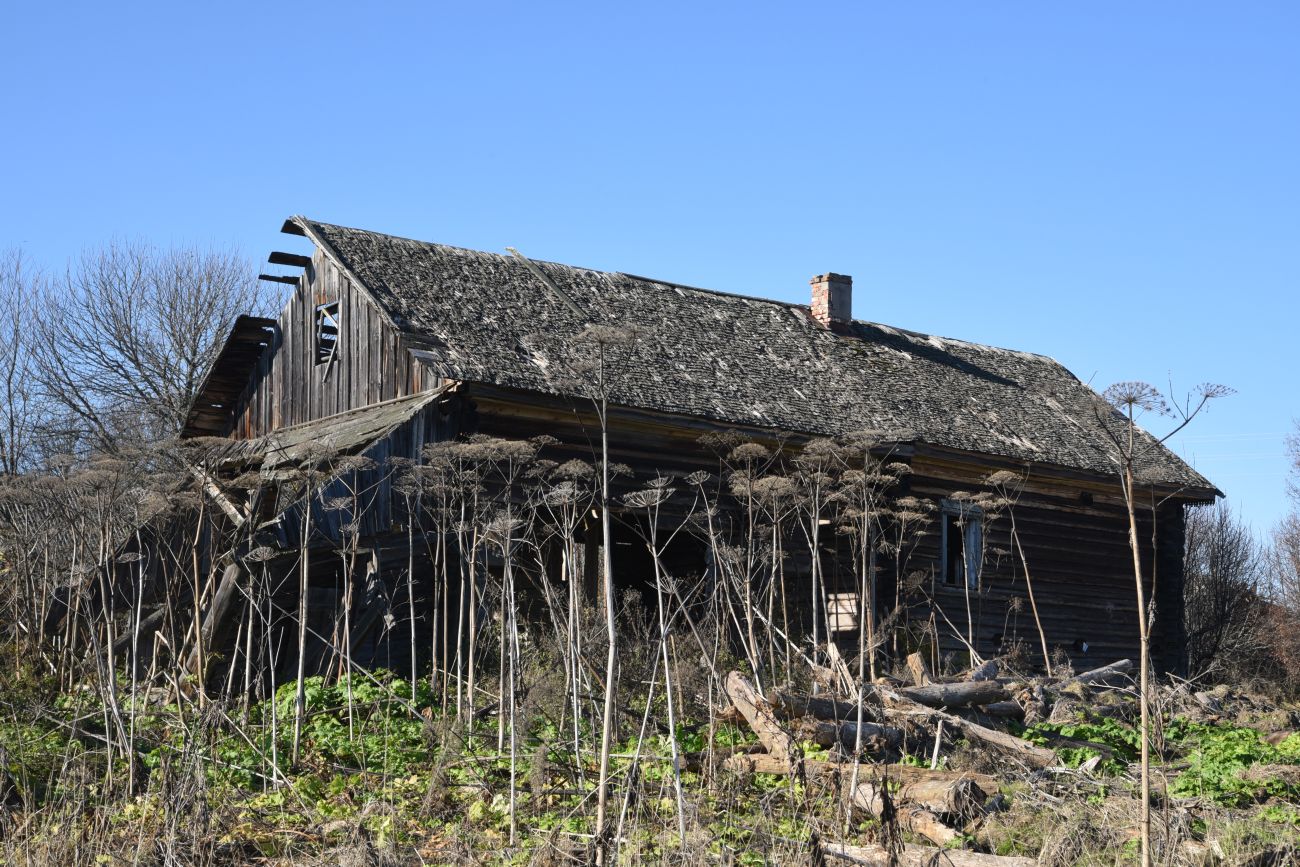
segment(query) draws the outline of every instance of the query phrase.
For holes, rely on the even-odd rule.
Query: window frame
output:
[[[316,305],[314,309],[313,354],[315,366],[327,365],[333,362],[337,354],[342,332],[341,321],[341,300],[336,300]],[[333,339],[328,341],[328,348],[324,345],[327,341],[325,337],[327,324],[333,328]]]
[[[949,542],[950,526],[961,530],[961,552],[965,574],[967,590],[979,590],[983,544],[983,510],[978,506],[945,498],[941,503],[940,574],[943,586],[956,588],[962,586],[958,580],[948,581],[951,570],[949,562]]]

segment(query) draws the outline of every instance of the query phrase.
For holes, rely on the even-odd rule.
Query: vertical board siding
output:
[[[426,386],[414,371],[403,338],[373,302],[318,249],[279,317],[275,336],[257,365],[235,409],[229,425],[229,435],[238,439],[258,437],[287,426],[323,418],[385,400],[405,396]],[[317,305],[338,301],[342,319],[335,359],[326,374],[326,367],[315,363],[315,313]]]

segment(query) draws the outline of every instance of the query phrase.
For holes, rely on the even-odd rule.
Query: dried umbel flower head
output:
[[[555,467],[551,475],[557,479],[574,480],[587,480],[593,478],[595,473],[594,468],[587,462],[577,459],[571,459]]]
[[[796,488],[795,483],[787,477],[770,475],[759,478],[752,483],[752,494],[763,503],[772,503],[782,499],[790,498],[794,495]]]
[[[741,464],[750,464],[765,461],[771,456],[771,452],[765,447],[760,444],[751,442],[739,445],[732,449],[729,456],[730,462]]]
[[[808,441],[800,451],[796,459],[800,464],[815,466],[825,466],[841,456],[841,447],[832,440],[827,438],[815,438]]]
[[[1018,473],[1007,470],[999,470],[986,477],[984,481],[987,486],[995,488],[1016,488],[1024,480]]]
[[[581,498],[577,487],[571,480],[566,480],[543,492],[542,499],[545,504],[552,507],[561,507],[575,504]]]
[[[633,508],[649,509],[660,505],[671,497],[675,492],[675,488],[669,487],[652,487],[641,491],[634,492],[624,496],[623,502]]]
[[[253,562],[263,562],[268,561],[276,557],[279,553],[276,549],[266,546],[259,546],[248,552],[244,559]]]

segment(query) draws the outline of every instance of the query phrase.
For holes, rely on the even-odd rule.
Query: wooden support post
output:
[[[186,659],[185,670],[202,676],[199,680],[206,682],[207,671],[197,672],[201,646],[205,651],[202,656],[205,662],[205,667],[210,667],[212,656],[210,651],[214,637],[218,635],[228,621],[238,595],[238,581],[242,571],[238,564],[232,563],[226,566],[198,633],[197,642],[191,649]]]

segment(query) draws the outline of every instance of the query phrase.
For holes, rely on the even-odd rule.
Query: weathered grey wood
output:
[[[212,600],[204,617],[198,640],[186,658],[185,669],[193,673],[205,675],[200,680],[206,680],[206,672],[198,672],[200,648],[210,649],[214,638],[226,624],[234,608],[233,604],[238,597],[238,581],[242,571],[238,564],[232,563],[226,566]],[[204,668],[211,666],[211,653],[204,653]]]
[[[1023,718],[1025,714],[1024,708],[1017,702],[1013,700],[1009,700],[990,703],[982,706],[980,710],[987,715],[995,717],[1016,718]]]
[[[1133,668],[1133,662],[1128,659],[1123,659],[1111,664],[1085,672],[1060,682],[1057,686],[1058,690],[1075,684],[1088,685],[1100,684],[1113,678],[1123,677],[1129,674]]]
[[[951,783],[968,780],[986,793],[996,792],[1000,785],[997,779],[988,775],[968,771],[934,770],[920,766],[863,762],[857,764],[859,778],[869,775],[888,775],[892,780],[908,782],[925,781]],[[791,773],[789,765],[765,753],[747,753],[729,756],[723,763],[724,767],[739,772],[787,775]],[[811,779],[837,778],[843,781],[850,780],[855,765],[851,762],[833,762],[805,759],[803,765],[806,775]]]
[[[895,859],[886,848],[877,844],[861,845],[852,845],[840,843],[822,843],[822,853],[843,862],[871,867],[929,867],[936,864],[954,867],[1033,867],[1037,862],[1035,858],[983,854],[957,849],[942,849],[908,843]]]
[[[892,781],[887,787],[883,781],[887,775],[876,778],[868,778],[859,782],[850,796],[851,803],[873,815],[880,815],[883,806],[882,787],[896,803],[916,805],[936,814],[965,818],[974,816],[987,799],[987,794],[971,780],[916,779],[912,780]]]
[[[783,718],[792,719],[810,715],[818,719],[836,721],[856,721],[858,717],[858,707],[856,703],[822,696],[813,696],[782,689],[776,689],[771,692],[773,707],[778,708]],[[875,721],[877,712],[869,707],[863,716],[864,720]]]
[[[852,749],[857,742],[859,731],[863,742],[867,743],[874,739],[890,747],[898,747],[902,742],[903,732],[896,728],[865,721],[860,726],[854,721],[835,722],[807,717],[792,722],[792,734],[800,741],[810,741],[824,747],[840,745]]]
[[[757,692],[749,681],[738,672],[732,671],[726,676],[725,689],[734,706],[740,711],[773,758],[788,765],[801,758],[802,754],[793,737],[781,725],[771,705]]]
[[[994,681],[978,681],[948,684],[933,684],[928,686],[899,688],[898,694],[918,703],[935,708],[956,708],[1008,700],[1010,697],[1003,686]]]
[[[274,251],[269,256],[267,261],[271,264],[282,265],[296,267],[306,267],[310,265],[312,260],[309,256],[306,256],[279,251]]]
[[[898,693],[884,688],[879,689],[896,710],[936,720],[941,719],[961,732],[968,738],[996,748],[1004,754],[1016,758],[1030,767],[1040,769],[1056,764],[1056,753],[1032,744],[1010,734],[993,730],[944,711],[930,708],[913,701]]]
[[[914,686],[925,686],[932,682],[932,676],[928,665],[922,654],[918,652],[914,652],[908,655],[906,662],[907,667],[912,679]]]
[[[190,472],[200,483],[204,491],[208,496],[234,524],[238,528],[242,528],[246,521],[246,516],[221,490],[208,473],[197,467],[191,467]]]

